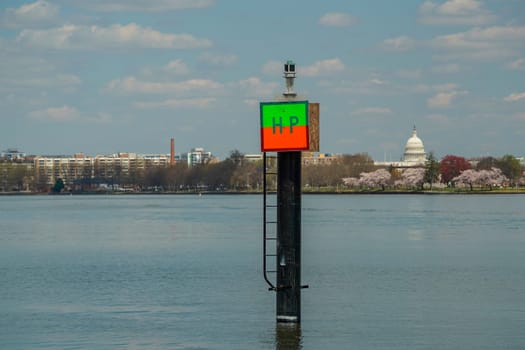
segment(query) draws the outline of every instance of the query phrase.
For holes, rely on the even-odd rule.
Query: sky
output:
[[[2,0],[0,4],[0,151],[13,147],[28,154],[111,154],[119,152],[150,153],[169,153],[170,139],[174,137],[177,154],[200,146],[223,159],[233,150],[249,153],[260,152],[260,126],[259,103],[276,100],[286,88],[282,74],[284,61],[293,60],[297,65],[296,91],[303,98],[320,104],[320,146],[323,153],[367,153],[377,160],[399,160],[415,125],[427,152],[432,151],[438,157],[451,154],[467,157],[512,155],[525,157],[525,0],[356,0],[350,1],[278,0],[255,1],[213,0],[42,0],[34,1]]]

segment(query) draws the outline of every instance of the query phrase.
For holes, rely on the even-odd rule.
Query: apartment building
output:
[[[182,160],[187,162],[187,164],[189,167],[201,164],[206,164],[212,162],[214,159],[211,152],[207,151],[206,151],[202,148],[193,148],[190,152],[184,153],[182,156]]]
[[[64,183],[70,185],[76,180],[83,179],[93,179],[93,166],[94,162],[93,158],[80,153],[73,156],[58,155],[56,156],[38,156],[34,158],[34,166],[37,178],[37,182],[40,186],[49,185],[53,185],[58,178],[62,179]]]
[[[45,185],[52,186],[57,179],[61,178],[66,186],[71,186],[76,183],[81,182],[119,182],[123,179],[127,179],[136,177],[143,173],[145,169],[156,167],[167,167],[170,159],[169,155],[159,154],[148,154],[120,153],[109,155],[86,156],[82,153],[78,153],[73,156],[39,156],[34,159],[37,181],[41,186]]]

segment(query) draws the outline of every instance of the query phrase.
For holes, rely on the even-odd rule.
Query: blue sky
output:
[[[321,151],[332,153],[369,153],[375,160],[398,160],[415,123],[427,151],[433,151],[438,157],[453,154],[467,157],[510,154],[525,156],[525,0],[402,0],[323,1],[141,0],[50,0],[26,1],[2,0],[0,11],[0,150],[15,147],[29,154],[70,154],[81,152],[91,155],[120,152],[169,153],[169,138],[175,138],[177,153],[202,146],[222,158],[235,148],[247,154],[259,152],[259,102],[274,100],[283,91],[282,64],[290,58],[299,66],[295,89],[309,100],[321,103]]]

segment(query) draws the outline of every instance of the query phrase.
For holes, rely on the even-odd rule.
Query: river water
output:
[[[0,196],[0,349],[449,349],[525,349],[525,195],[303,195],[302,283],[311,287],[302,291],[302,323],[300,328],[277,326],[275,320],[275,293],[268,291],[262,276],[262,197],[257,195],[146,195],[98,196]]]

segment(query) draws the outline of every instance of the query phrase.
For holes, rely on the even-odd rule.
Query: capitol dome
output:
[[[417,135],[416,127],[414,126],[413,132],[411,137],[407,141],[405,148],[404,157],[404,162],[410,163],[415,165],[418,164],[424,164],[426,160],[426,155],[423,143],[421,139]]]

